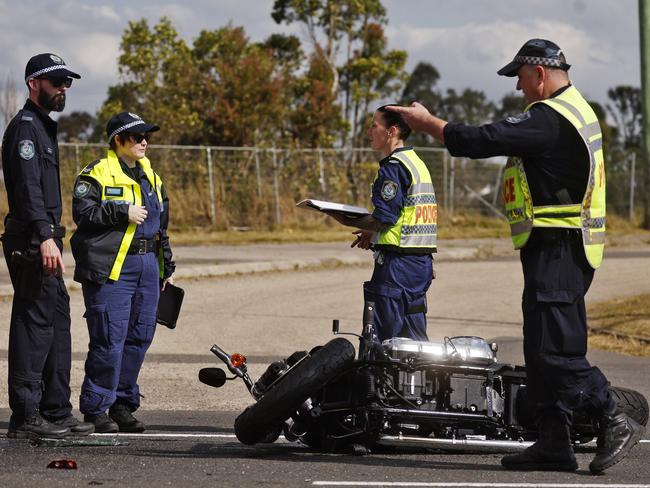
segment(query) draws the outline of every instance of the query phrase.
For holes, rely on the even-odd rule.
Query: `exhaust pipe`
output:
[[[491,440],[467,439],[460,439],[428,438],[398,435],[381,435],[377,441],[378,444],[382,445],[398,447],[409,447],[437,449],[459,451],[470,451],[481,450],[481,452],[516,452],[521,451],[533,444],[533,442],[525,441]]]

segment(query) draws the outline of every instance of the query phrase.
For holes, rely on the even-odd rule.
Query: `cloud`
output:
[[[387,31],[390,47],[408,50],[409,58],[408,69],[412,69],[418,61],[426,61],[437,67],[441,74],[440,87],[482,89],[493,101],[514,89],[514,81],[496,76],[496,70],[510,60],[523,42],[532,37],[546,37],[558,41],[573,66],[571,74],[577,85],[590,97],[604,102],[608,87],[623,84],[639,85],[639,66],[637,0],[489,0],[455,0],[451,2],[434,2],[430,0],[383,0],[389,22]],[[270,16],[274,0],[186,0],[180,3],[169,0],[140,0],[137,5],[130,0],[62,0],[56,3],[45,0],[14,1],[0,0],[0,43],[4,48],[0,53],[0,77],[11,71],[18,86],[22,87],[22,76],[27,58],[38,52],[54,52],[61,55],[69,65],[82,73],[83,79],[74,85],[69,98],[69,109],[96,110],[105,99],[107,87],[116,81],[120,39],[129,21],[145,18],[154,26],[162,16],[168,16],[183,38],[191,42],[202,29],[217,29],[229,23],[243,26],[253,42],[263,40],[273,32],[293,33],[308,41],[300,25],[277,25]]]
[[[621,50],[618,39],[601,36],[600,32],[585,29],[578,25],[547,19],[535,19],[523,21],[497,21],[492,19],[482,22],[475,22],[443,27],[422,27],[406,23],[390,26],[387,31],[392,46],[408,50],[410,70],[421,60],[435,65],[441,75],[440,84],[442,88],[450,87],[461,89],[467,87],[484,90],[490,99],[497,100],[515,88],[515,81],[496,76],[496,71],[510,61],[524,42],[533,37],[552,39],[561,46],[573,67],[570,72],[574,82],[585,92],[585,96],[605,101],[607,88],[619,84],[633,84],[638,77],[638,60],[634,59],[634,49]]]

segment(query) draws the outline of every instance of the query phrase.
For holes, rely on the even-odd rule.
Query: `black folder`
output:
[[[164,290],[160,292],[157,315],[157,323],[158,323],[172,329],[176,327],[177,320],[179,316],[184,294],[184,289],[169,283],[167,283]]]

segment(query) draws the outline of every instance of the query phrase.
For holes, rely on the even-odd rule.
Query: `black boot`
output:
[[[542,418],[539,425],[539,439],[531,446],[520,453],[503,457],[501,463],[506,469],[529,471],[575,471],[578,467],[571,443],[568,425],[563,416],[554,415]]]
[[[131,410],[128,405],[122,402],[118,401],[110,407],[109,412],[110,417],[118,424],[120,432],[139,433],[144,431],[146,427],[144,423],[136,419],[132,414]]]
[[[71,432],[66,426],[60,426],[49,422],[41,416],[38,409],[32,415],[21,423],[16,423],[16,426],[10,419],[10,425],[6,434],[8,438],[18,438],[41,437],[60,438]]]
[[[621,461],[640,440],[644,432],[644,427],[622,412],[617,414],[605,415],[599,420],[599,433],[597,441],[597,448],[596,455],[590,464],[589,468],[592,474],[599,474]]]
[[[109,416],[105,412],[95,415],[84,415],[84,421],[87,422],[92,423],[94,426],[95,433],[117,433],[119,428],[117,424],[111,420]]]
[[[68,416],[60,419],[47,418],[51,423],[59,426],[68,428],[71,431],[65,436],[85,436],[90,434],[95,431],[95,425],[90,422],[81,422],[76,418],[72,414]]]

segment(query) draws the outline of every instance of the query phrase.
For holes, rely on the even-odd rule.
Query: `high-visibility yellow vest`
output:
[[[102,189],[101,200],[134,205],[142,205],[142,196],[140,184],[125,174],[114,150],[109,150],[106,158],[82,170],[79,175],[93,178],[99,183]],[[137,224],[129,222],[128,226],[121,241],[116,258],[108,278],[115,281],[119,278],[124,261],[136,230]],[[155,188],[161,210],[163,209],[162,180],[152,169],[149,159],[145,157],[138,161],[152,188]],[[161,277],[163,271],[161,266]]]
[[[391,159],[395,159],[407,169],[411,177],[411,184],[405,196],[404,206],[396,223],[384,231],[378,234],[376,243],[379,248],[392,248],[398,251],[402,250],[423,253],[437,252],[437,203],[430,174],[425,164],[413,150],[409,150],[398,151],[391,155]]]
[[[581,230],[586,257],[590,265],[595,269],[599,267],[602,261],[605,241],[605,171],[601,129],[594,111],[573,85],[556,97],[531,103],[526,109],[527,112],[535,103],[544,103],[564,117],[576,128],[588,151],[590,162],[588,182],[582,202],[578,204],[566,204],[535,206],[531,196],[522,161],[518,158],[510,158],[505,168],[503,182],[503,193],[507,218],[510,224],[512,238],[515,249],[523,248],[528,240],[533,227],[577,229]]]

